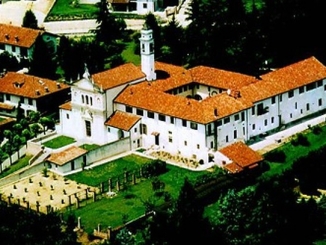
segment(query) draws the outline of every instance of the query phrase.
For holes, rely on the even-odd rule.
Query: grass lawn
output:
[[[28,166],[29,162],[29,160],[33,157],[30,155],[26,155],[17,162],[13,164],[13,165],[6,169],[0,174],[0,178],[2,178],[9,175],[10,174],[26,166]]]
[[[155,197],[152,188],[152,179],[147,179],[133,186],[130,186],[127,190],[119,192],[117,196],[113,198],[104,198],[94,203],[90,203],[83,207],[77,210],[68,211],[67,213],[72,212],[77,217],[81,217],[82,223],[87,232],[91,232],[100,224],[104,227],[110,226],[114,228],[123,224],[123,216],[127,215],[126,220],[130,220],[138,217],[145,213],[144,201],[149,201],[156,206],[164,203],[163,198]],[[171,165],[167,165],[168,171],[165,173],[159,176],[159,179],[165,183],[165,191],[169,193],[173,199],[177,197],[186,177],[191,181],[195,181],[197,177],[209,173],[205,171],[197,172],[179,168]],[[102,180],[107,180],[110,173],[104,174],[105,169],[103,165],[103,168],[98,167],[88,171],[84,171],[87,175],[87,177],[76,178],[77,174],[72,175],[67,177],[83,183],[91,183],[92,179],[105,178]],[[130,156],[115,160],[113,164],[127,164],[131,159],[135,165],[146,163],[137,161],[135,164],[135,156],[137,160],[139,155],[130,155]],[[112,176],[122,172],[125,165],[120,166],[122,167],[114,166],[106,170],[112,172]],[[141,159],[143,162],[145,158]]]
[[[90,170],[86,170],[78,173],[67,176],[66,177],[79,183],[87,184],[87,185],[96,187],[102,182],[106,181],[110,178],[122,174],[126,170],[130,170],[137,169],[141,165],[152,162],[150,161],[152,160],[138,155],[133,154],[112,161],[99,166],[95,167]]]
[[[134,41],[130,41],[132,42],[125,43],[126,46],[122,53],[122,56],[124,60],[128,63],[130,62],[136,65],[140,65],[141,60],[140,56],[135,54],[134,52],[136,45]]]
[[[85,14],[94,15],[98,10],[97,6],[94,4],[80,4],[76,5],[70,4],[74,1],[60,0],[56,0],[56,1],[50,12],[48,16],[59,15],[76,15]]]
[[[76,142],[73,138],[65,136],[59,136],[51,140],[45,142],[42,144],[46,147],[54,149],[57,149],[70,144]]]
[[[326,140],[325,142],[326,134],[326,125],[322,125],[321,127],[322,131],[318,134],[314,134],[311,129],[307,129],[304,133],[307,137],[308,141],[310,142],[310,146],[304,146],[300,145],[296,146],[292,145],[291,142],[286,143],[277,149],[284,151],[284,152],[286,156],[286,161],[283,163],[276,163],[270,162],[270,170],[264,173],[261,177],[262,178],[269,178],[275,175],[282,173],[282,171],[289,169],[292,165],[295,160],[301,157],[309,154],[309,152],[316,150],[326,145]]]
[[[84,144],[80,146],[82,148],[88,151],[96,149],[100,147],[99,145],[93,144]]]

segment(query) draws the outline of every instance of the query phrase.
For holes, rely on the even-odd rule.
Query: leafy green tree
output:
[[[117,234],[113,242],[111,243],[114,245],[132,245],[136,244],[136,240],[133,234],[131,234],[129,230],[126,228],[122,228]]]
[[[0,53],[0,72],[3,72],[4,70],[9,71],[15,71],[19,70],[19,62],[16,57],[11,54],[7,51],[3,51],[5,52]]]
[[[153,36],[155,44],[154,48],[155,52],[155,55],[156,59],[160,59],[161,57],[161,50],[162,46],[161,37],[161,33],[162,31],[157,19],[153,13],[148,13],[145,18],[145,24],[146,28],[151,29],[153,32]]]
[[[30,9],[26,11],[24,16],[23,19],[22,27],[30,28],[34,29],[38,29],[38,22],[36,17],[34,13],[31,9]]]
[[[57,75],[56,74],[57,66],[55,57],[52,51],[51,47],[47,46],[42,37],[43,36],[38,36],[37,41],[36,39],[35,46],[33,52],[32,58],[30,64],[30,74],[41,77],[53,79],[56,79]]]
[[[96,4],[98,8],[97,17],[96,22],[98,25],[95,31],[97,41],[107,43],[105,44],[110,45],[123,37],[126,26],[124,20],[120,19],[116,20],[112,13],[109,12],[108,6],[108,2],[106,0],[102,0]]]

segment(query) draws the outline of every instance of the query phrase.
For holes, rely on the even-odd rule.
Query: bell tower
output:
[[[149,82],[156,79],[154,54],[154,43],[153,32],[151,29],[143,28],[141,31],[140,45],[141,63],[141,70],[146,74],[146,78]]]

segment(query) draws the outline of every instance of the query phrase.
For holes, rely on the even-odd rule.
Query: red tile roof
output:
[[[223,166],[226,170],[232,173],[238,173],[244,170],[243,169],[243,168],[236,164],[237,163],[232,162],[232,163],[227,164]]]
[[[128,84],[130,82],[141,79],[145,79],[145,75],[138,67],[131,63],[127,63],[112,69],[107,70],[96,74],[92,75],[92,78],[95,84],[99,86],[99,88],[105,90],[119,86],[124,84]]]
[[[326,67],[314,57],[309,58],[290,65],[283,68],[278,69],[261,76],[262,80],[258,82],[242,88],[240,90],[241,95],[247,98],[249,98],[254,102],[262,100],[294,89],[308,84],[322,79],[326,78]]]
[[[203,66],[198,66],[190,69],[191,74],[195,82],[219,88],[237,90],[244,86],[257,82],[257,81],[254,77],[234,72]]]
[[[16,72],[9,72],[4,75],[4,77],[0,78],[0,92],[5,94],[9,94],[19,96],[36,99],[42,97],[46,96],[50,94],[55,93],[59,91],[70,89],[68,85],[51,80],[43,78],[36,77],[31,75],[15,73]]]
[[[83,155],[88,151],[84,149],[76,146],[73,146],[68,148],[67,149],[57,153],[52,153],[46,160],[50,162],[54,163],[60,166],[61,166]]]
[[[37,38],[42,32],[42,31],[29,28],[27,28],[11,25],[5,24],[1,24],[0,22],[0,43],[17,46],[26,48],[30,48],[35,42]]]
[[[219,150],[220,152],[226,156],[236,164],[243,168],[248,167],[252,165],[254,165],[262,161],[263,160],[262,156],[242,142],[236,142]]]
[[[71,101],[67,102],[59,106],[60,109],[69,110],[71,111],[72,110]]]
[[[120,111],[115,111],[107,120],[105,123],[105,125],[128,131],[142,118],[138,116],[133,114]]]

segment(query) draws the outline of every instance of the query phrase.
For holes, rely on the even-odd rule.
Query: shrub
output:
[[[302,145],[303,146],[308,146],[310,145],[310,141],[309,143],[307,136],[301,133],[298,134],[291,140],[291,144],[294,146]]]
[[[265,154],[265,159],[271,162],[279,162],[281,163],[285,162],[286,158],[286,156],[284,152],[284,151],[277,149],[272,151],[271,151]]]
[[[311,128],[313,133],[316,134],[320,134],[322,132],[322,128],[319,126],[317,125]]]

